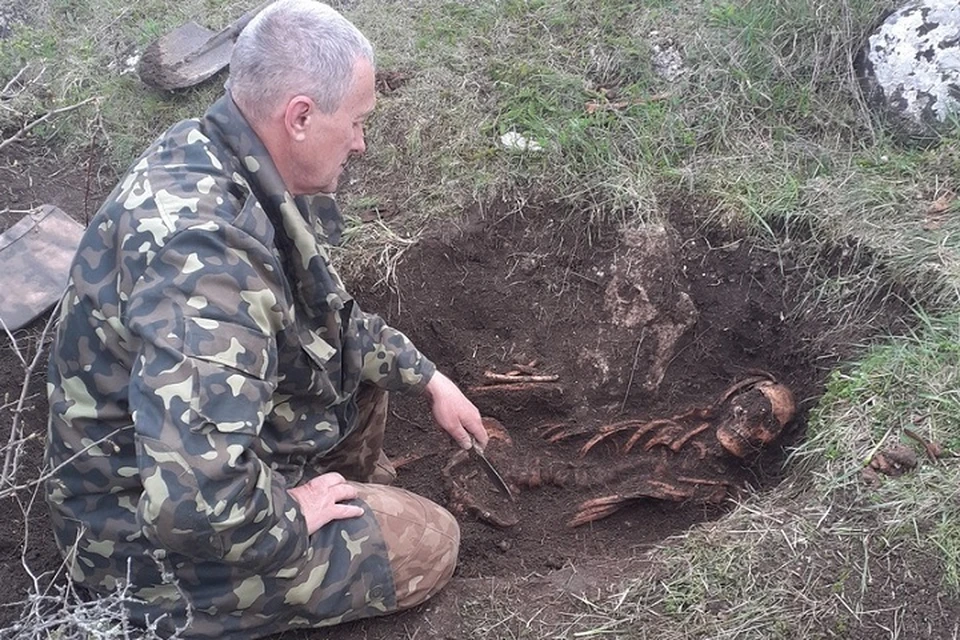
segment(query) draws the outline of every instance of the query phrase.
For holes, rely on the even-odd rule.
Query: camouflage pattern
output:
[[[357,399],[361,383],[386,391],[420,392],[435,368],[401,333],[359,309],[330,264],[326,244],[338,242],[342,223],[334,201],[326,196],[291,198],[264,147],[228,96],[222,97],[202,119],[180,122],[163,135],[136,163],[91,222],[73,264],[49,368],[50,418],[46,458],[57,471],[45,486],[55,534],[75,580],[97,591],[109,591],[128,574],[144,604],[131,611],[141,621],[163,617],[161,627],[169,632],[190,623],[186,636],[247,638],[295,626],[328,624],[396,610],[398,601],[389,549],[376,515],[366,503],[364,517],[333,522],[308,538],[302,512],[287,490],[329,466],[324,461],[346,443],[361,421]],[[366,468],[380,456],[378,442],[352,460],[332,458],[331,463]]]
[[[455,569],[460,539],[459,527],[453,515],[438,505],[420,496],[401,489],[373,484],[358,484],[357,488],[361,499],[374,514],[380,526],[382,536],[387,548],[389,561],[392,568],[397,609],[405,609],[421,603],[439,591],[451,578]]]
[[[360,482],[372,482],[382,484],[392,484],[396,477],[396,472],[392,464],[382,450],[388,410],[388,393],[372,385],[362,384],[357,394],[358,416],[358,428],[352,430],[336,449],[311,463],[308,468],[315,473],[337,471],[347,479]]]

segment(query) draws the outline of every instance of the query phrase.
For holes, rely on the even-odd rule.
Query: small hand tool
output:
[[[473,438],[471,438],[472,445],[470,450],[479,461],[484,471],[493,483],[499,490],[507,495],[511,501],[515,500],[513,494],[505,480],[485,455],[483,447]]]

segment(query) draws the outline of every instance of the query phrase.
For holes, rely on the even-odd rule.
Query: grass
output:
[[[759,238],[803,268],[818,285],[794,313],[826,307],[842,311],[836,331],[875,320],[869,311],[877,299],[896,295],[916,309],[915,331],[865,348],[860,357],[833,372],[826,393],[813,410],[810,437],[790,458],[784,483],[772,492],[743,499],[729,515],[659,546],[636,581],[615,585],[608,597],[566,601],[568,617],[554,621],[531,615],[517,594],[496,593],[463,608],[485,637],[765,638],[850,637],[869,627],[876,637],[907,637],[909,603],[889,595],[896,584],[929,588],[935,600],[960,593],[960,539],[957,492],[959,463],[949,460],[867,490],[858,477],[867,457],[909,428],[960,450],[960,395],[957,377],[960,336],[960,206],[955,199],[960,158],[956,137],[925,148],[905,147],[878,126],[862,105],[851,64],[867,33],[893,3],[867,0],[479,0],[472,2],[352,2],[346,12],[377,45],[380,68],[404,71],[410,78],[399,91],[382,97],[369,129],[367,158],[353,166],[342,204],[351,224],[340,259],[358,269],[378,269],[387,283],[404,252],[425,230],[469,212],[518,210],[531,203],[557,206],[570,223],[661,218],[669,208],[694,200],[705,219]],[[67,159],[99,144],[119,172],[153,136],[180,117],[197,115],[220,91],[219,81],[176,95],[155,93],[121,70],[130,55],[178,24],[195,18],[216,29],[244,11],[249,3],[201,1],[43,0],[26,24],[0,43],[0,87],[27,65],[32,81],[0,110],[0,132],[9,136],[27,120],[95,95],[99,105],[62,116],[30,133],[38,144],[53,146]],[[654,47],[676,47],[685,62],[684,74],[669,82],[655,72]],[[500,135],[516,132],[543,145],[540,153],[503,149]],[[381,224],[360,224],[360,214],[371,209],[404,213]],[[833,270],[822,265],[829,252],[840,252]]]

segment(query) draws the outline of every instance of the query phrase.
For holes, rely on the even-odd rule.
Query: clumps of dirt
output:
[[[897,477],[915,469],[918,463],[917,455],[908,445],[896,443],[873,455],[868,467],[864,469],[865,478],[873,481],[876,477],[876,472],[882,473],[888,476]],[[868,472],[873,472],[872,478]]]
[[[413,75],[409,72],[401,70],[377,70],[375,78],[375,86],[377,91],[384,95],[390,95],[397,91],[410,80]]]
[[[780,254],[722,230],[697,228],[682,204],[668,224],[578,226],[560,212],[533,211],[478,220],[452,234],[427,239],[406,253],[393,289],[355,286],[363,308],[381,313],[459,383],[484,414],[503,423],[512,444],[493,446],[488,453],[516,490],[516,503],[504,504],[480,471],[465,460],[457,463],[453,477],[442,478],[455,449],[433,425],[428,408],[421,399],[395,398],[387,445],[389,455],[428,454],[400,469],[400,484],[458,511],[463,533],[460,574],[511,576],[553,569],[593,557],[620,557],[723,512],[722,499],[749,485],[763,487],[778,480],[785,447],[803,436],[807,410],[821,393],[825,371],[850,350],[847,344],[831,345],[829,356],[809,351],[837,321],[826,309],[798,315],[794,307],[815,283]],[[745,449],[743,458],[728,454],[716,432],[731,410],[750,411],[746,396],[727,395],[726,411],[705,412],[735,384],[749,378],[776,382],[794,393],[798,413],[766,447]],[[627,421],[639,425],[687,415],[660,430],[660,442],[624,447],[631,430],[597,442],[582,456],[584,445],[606,427]],[[535,373],[558,377],[550,382],[513,384],[491,381],[489,373],[519,375],[530,362],[537,362]],[[879,299],[875,316],[895,322],[905,309]],[[878,322],[849,335],[851,344],[893,327]],[[755,404],[769,430],[771,405],[758,393]]]

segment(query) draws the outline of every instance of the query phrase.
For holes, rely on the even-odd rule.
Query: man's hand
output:
[[[305,518],[308,531],[311,535],[320,528],[333,520],[359,517],[364,513],[362,508],[356,505],[337,504],[343,501],[354,499],[358,496],[356,488],[348,483],[340,473],[331,472],[321,475],[300,486],[288,490],[289,494],[299,503]]]
[[[449,378],[437,371],[424,389],[430,399],[434,418],[439,426],[445,431],[464,449],[472,447],[471,436],[483,447],[487,445],[488,437],[478,409]]]

